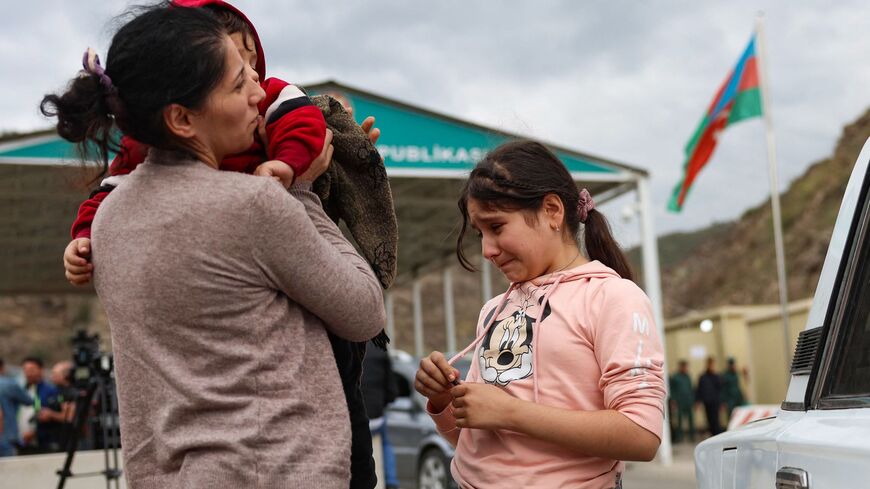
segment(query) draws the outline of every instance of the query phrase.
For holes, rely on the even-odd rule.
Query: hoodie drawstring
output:
[[[533,334],[532,343],[532,371],[534,394],[534,402],[538,402],[539,396],[537,378],[537,358],[538,348],[537,348],[539,337],[541,334],[541,329],[539,325],[551,295],[556,289],[565,275],[559,275],[553,283],[552,287],[545,293],[538,316],[535,320],[532,329]]]
[[[565,275],[559,275],[545,294],[542,301],[539,314],[532,326],[532,371],[534,394],[534,401],[538,403],[539,393],[537,379],[537,348],[539,337],[541,333],[539,324],[548,303],[550,296],[556,289]],[[512,283],[498,306],[493,314],[490,322],[483,328],[478,336],[474,341],[461,351],[447,361],[451,366],[457,360],[463,357],[480,343],[492,326],[497,320],[498,315],[502,312],[512,292],[519,285],[516,283]]]
[[[448,362],[451,366],[457,360],[463,357],[471,350],[477,346],[495,322],[497,317],[506,305],[511,293],[518,284],[512,283],[505,294],[502,300],[493,313],[491,322],[484,327],[478,337],[464,349],[449,359]]]

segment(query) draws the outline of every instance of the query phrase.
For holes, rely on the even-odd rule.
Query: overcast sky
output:
[[[658,233],[699,228],[712,222],[732,219],[769,197],[763,126],[760,119],[743,122],[725,131],[713,159],[695,184],[682,215],[669,214],[664,208],[682,168],[683,148],[713,96],[749,40],[758,10],[765,11],[771,102],[778,148],[781,189],[810,164],[830,154],[842,127],[870,107],[870,2],[860,0],[831,2],[765,1],[694,2],[660,1],[442,1],[438,2],[241,0],[233,3],[249,15],[263,39],[269,74],[302,84],[330,79],[478,123],[539,138],[648,170],[652,175],[655,222]],[[36,106],[44,92],[58,90],[80,68],[81,52],[90,44],[104,57],[112,31],[111,17],[123,11],[128,2],[97,0],[43,0],[5,4],[0,22],[0,51],[4,65],[0,82],[0,131],[25,131],[48,127],[50,123],[37,114]],[[621,219],[623,201],[605,208],[625,245],[636,241],[635,222]]]

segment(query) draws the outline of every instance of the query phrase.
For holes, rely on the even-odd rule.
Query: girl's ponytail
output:
[[[87,73],[73,79],[63,95],[49,94],[44,97],[40,105],[40,111],[44,116],[58,118],[56,127],[59,135],[66,140],[77,144],[81,158],[86,161],[91,160],[95,150],[96,156],[102,164],[102,175],[107,171],[110,151],[117,150],[112,140],[112,130],[116,120],[111,114],[111,107],[110,98],[117,99],[117,95],[109,93],[98,77]]]
[[[624,279],[633,280],[633,274],[630,266],[620,247],[613,237],[608,223],[604,215],[592,208],[587,214],[583,231],[584,237],[584,243],[589,259],[597,260],[614,270]]]

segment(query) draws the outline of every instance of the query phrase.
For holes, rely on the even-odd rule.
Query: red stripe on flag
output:
[[[682,206],[685,198],[694,180],[709,160],[715,148],[718,141],[718,134],[726,127],[731,107],[731,104],[724,109],[719,114],[715,120],[709,123],[699,140],[686,166],[685,177],[679,194],[678,201],[679,206]]]
[[[759,82],[756,58],[757,57],[753,56],[746,61],[742,76],[739,82],[738,91],[739,92],[755,88],[759,86]]]

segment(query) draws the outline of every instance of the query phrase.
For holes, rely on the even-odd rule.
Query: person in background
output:
[[[669,379],[670,401],[671,406],[674,442],[677,443],[683,440],[683,426],[685,420],[688,424],[686,434],[689,441],[695,441],[694,410],[694,391],[691,378],[688,372],[688,361],[681,359],[678,363],[678,370],[671,375]]]
[[[72,373],[73,365],[71,361],[65,360],[54,364],[50,373],[50,380],[59,390],[58,400],[62,407],[59,411],[64,413],[63,416],[56,418],[62,422],[68,422],[72,420],[75,401],[78,391],[72,385]]]
[[[721,374],[722,392],[722,401],[725,405],[727,419],[730,421],[732,411],[737,407],[745,405],[746,403],[740,384],[739,373],[736,366],[734,357],[729,357],[727,361],[727,366],[725,371]]]
[[[696,391],[696,401],[702,403],[704,407],[709,430],[712,437],[723,431],[720,421],[719,415],[721,404],[721,394],[722,384],[720,376],[715,371],[715,360],[712,356],[707,359],[707,366],[705,371],[699,378]]]
[[[389,489],[398,489],[398,479],[396,474],[395,457],[387,435],[387,414],[384,408],[396,398],[398,389],[392,369],[392,365],[388,352],[378,348],[369,348],[364,358],[361,384],[372,437],[374,456],[378,478],[378,487],[385,487]]]
[[[8,457],[17,455],[15,445],[19,444],[19,430],[17,421],[19,406],[29,406],[33,404],[33,400],[24,389],[11,378],[6,376],[4,360],[0,359],[0,431],[0,457]]]
[[[44,364],[41,358],[31,356],[24,359],[21,364],[25,379],[25,387],[33,401],[33,412],[23,411],[27,428],[22,434],[22,453],[41,453],[45,451],[50,451],[54,442],[53,437],[53,426],[49,423],[40,421],[38,414],[43,406],[47,406],[53,397],[57,395],[58,389],[44,378]]]
[[[45,443],[41,446],[41,450],[50,452],[63,451],[65,446],[65,438],[67,431],[67,424],[72,422],[74,415],[74,407],[76,396],[76,391],[71,385],[71,377],[72,363],[68,361],[61,361],[53,365],[50,374],[50,379],[56,388],[55,394],[48,397],[36,414],[38,422],[42,424],[45,434]]]

